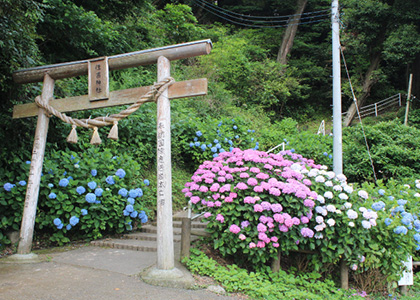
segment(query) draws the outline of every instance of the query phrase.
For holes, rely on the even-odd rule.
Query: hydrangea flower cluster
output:
[[[416,247],[416,251],[420,250],[420,215],[415,213],[409,212],[412,210],[412,206],[416,207],[419,199],[420,201],[420,180],[416,180],[413,188],[409,185],[403,185],[408,190],[400,191],[399,196],[404,198],[396,199],[395,195],[391,195],[392,191],[388,191],[384,189],[380,189],[377,191],[379,195],[377,201],[372,204],[372,209],[378,212],[384,212],[388,217],[383,220],[383,222],[387,228],[397,235],[408,235],[411,231]]]
[[[132,189],[128,190],[122,187],[118,192],[118,194],[127,200],[125,208],[122,212],[122,215],[134,219],[138,218],[141,223],[145,223],[149,220],[146,214],[143,210],[139,211],[136,211],[133,206],[138,199],[143,196],[143,190],[140,188]],[[86,186],[80,185],[75,188],[75,191],[77,195],[83,196],[87,204],[92,205],[97,205],[101,204],[101,197],[103,196],[104,190],[100,186],[99,181],[92,180],[87,182]],[[79,216],[74,215],[70,217],[68,224],[66,225],[58,218],[53,219],[53,223],[57,229],[64,229],[69,230],[78,224],[80,220],[79,217],[88,215],[89,211],[88,206],[85,208],[81,208]],[[115,185],[116,176],[119,179],[123,179],[126,175],[125,170],[120,168],[112,175],[105,178],[105,185],[107,184],[110,186]],[[62,188],[67,188],[71,184],[72,176],[60,179],[58,186]],[[57,193],[52,192],[47,196],[51,199],[57,199]],[[132,229],[131,221],[126,221],[126,227],[129,231]],[[92,169],[90,173],[93,177],[96,177],[98,173],[96,169]],[[52,189],[55,185],[49,182],[48,187]],[[143,184],[148,185],[149,181],[145,179]],[[63,175],[67,175],[66,171]]]
[[[314,241],[324,239],[331,233],[337,232],[336,227],[354,228],[360,230],[368,230],[376,225],[377,213],[371,209],[352,205],[348,200],[353,191],[352,187],[347,184],[346,177],[327,170],[325,166],[317,165],[313,161],[291,151],[282,151],[278,154],[269,154],[254,149],[242,150],[236,148],[229,152],[222,153],[211,161],[205,161],[192,176],[192,181],[186,183],[183,192],[195,207],[203,208],[206,212],[204,216],[209,222],[208,228],[213,232],[220,231],[220,237],[231,241],[231,247],[242,247],[232,245],[245,243],[241,250],[246,254],[259,249],[278,249],[289,251],[310,244],[314,245]],[[362,200],[365,195],[363,191],[359,196]],[[231,237],[224,236],[227,231]]]
[[[70,241],[69,236],[76,238],[96,239],[102,237],[102,234],[122,233],[148,220],[149,209],[152,204],[152,198],[146,197],[142,193],[148,194],[147,186],[151,183],[147,180],[138,182],[139,172],[141,166],[127,154],[123,153],[118,157],[113,155],[113,150],[95,147],[79,153],[59,150],[51,152],[44,162],[44,171],[41,175],[37,220],[35,224],[35,230],[39,232],[48,232],[50,241],[61,245]],[[18,176],[16,181],[3,182],[0,192],[2,200],[0,206],[4,208],[12,208],[4,211],[2,218],[6,220],[0,227],[0,242],[10,243],[4,233],[19,225],[16,213],[22,213],[27,182]],[[23,166],[29,172],[30,161]],[[129,211],[132,205],[133,210],[127,217],[126,207]],[[117,193],[121,190],[121,194],[126,190],[125,198]],[[22,172],[22,176],[26,176],[27,172]],[[133,187],[134,181],[139,183]]]
[[[142,209],[140,212],[134,209],[134,204],[136,200],[136,198],[139,198],[143,196],[143,192],[141,188],[133,189],[129,191],[128,191],[124,188],[123,188],[119,190],[118,194],[124,198],[126,198],[126,204],[127,204],[124,210],[123,211],[123,215],[125,216],[129,216],[134,219],[136,218],[140,219],[141,223],[145,223],[149,220],[146,214]]]
[[[248,129],[244,130],[242,125],[232,119],[233,120],[219,121],[215,129],[208,132],[196,131],[194,138],[189,143],[190,148],[201,153],[200,157],[207,159],[212,157],[216,157],[221,153],[228,151],[232,151],[235,147],[253,147],[255,150],[259,148],[259,142],[256,142],[253,134],[256,130]]]
[[[350,229],[358,226],[367,229],[377,225],[375,220],[379,217],[376,212],[363,206],[356,207],[348,201],[354,191],[352,187],[347,184],[345,175],[336,175],[334,172],[325,170],[325,168],[320,170],[314,169],[310,170],[307,174],[308,178],[314,178],[314,190],[321,191],[331,187],[331,191],[326,191],[317,195],[315,213],[315,220],[316,224],[314,228],[316,232],[315,238],[322,239],[324,236],[322,232],[327,228],[331,229],[338,223],[342,224]],[[368,197],[367,191],[361,190],[357,194],[362,200]],[[327,230],[329,234],[336,230]]]

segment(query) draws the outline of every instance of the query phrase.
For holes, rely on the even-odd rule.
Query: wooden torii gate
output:
[[[170,61],[180,59],[209,54],[213,45],[210,40],[203,40],[134,52],[107,57],[38,67],[16,71],[13,75],[14,82],[21,84],[39,82],[43,81],[41,101],[61,112],[69,112],[94,109],[135,103],[145,94],[153,88],[150,86],[109,92],[108,83],[108,71],[157,63],[157,77],[158,83],[170,77]],[[163,91],[157,99],[157,245],[157,270],[169,270],[174,269],[174,255],[172,217],[172,181],[171,164],[170,99],[207,95],[207,79],[200,79],[176,82]],[[34,103],[15,105],[12,118],[20,118],[38,116],[24,208],[17,254],[22,257],[31,255],[31,250],[41,175],[48,129],[49,118],[44,108],[40,108]],[[80,96],[61,99],[53,99],[54,85],[54,80],[89,74],[89,95]]]

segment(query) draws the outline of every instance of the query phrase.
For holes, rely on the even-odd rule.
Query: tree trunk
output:
[[[368,97],[369,97],[372,86],[376,83],[377,79],[373,77],[373,72],[377,70],[379,66],[381,59],[381,54],[378,52],[376,52],[371,59],[370,65],[365,75],[361,96],[357,100],[357,106],[360,108],[365,102]],[[357,112],[355,103],[353,102],[349,108],[346,115],[344,122],[344,126],[349,126],[354,118]]]
[[[299,21],[307,3],[307,0],[297,0],[297,9],[294,14],[294,15],[289,18],[288,25],[284,34],[281,46],[278,53],[277,60],[280,64],[287,65],[287,56],[291,51],[296,33],[298,28]]]
[[[420,99],[420,54],[418,54],[415,59],[414,64],[413,62],[411,73],[413,73],[413,77],[412,94],[413,95]]]

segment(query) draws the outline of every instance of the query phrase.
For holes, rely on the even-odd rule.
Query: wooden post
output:
[[[191,234],[191,218],[186,217],[188,218],[182,218],[182,224],[181,243],[181,259],[187,257],[187,259],[190,255],[190,248],[191,238],[190,240]]]
[[[409,81],[409,85],[407,97],[406,108],[404,124],[406,127],[408,124],[408,117],[410,102],[411,95],[412,81],[412,74],[410,74]]]
[[[340,274],[341,284],[341,288],[345,290],[348,290],[349,286],[348,273],[348,267],[344,258],[342,258],[340,264]]]
[[[17,252],[19,254],[29,254],[31,250],[37,205],[41,176],[46,143],[49,122],[49,118],[44,109],[40,108],[38,110],[38,118],[33,147],[31,164],[30,168],[23,214],[20,233],[20,239]],[[47,73],[44,78],[41,100],[48,103],[49,99],[53,97],[54,87],[54,81]]]
[[[157,185],[157,269],[164,270],[169,270],[174,268],[174,253],[173,234],[172,211],[172,201],[171,146],[170,117],[170,102],[168,96],[168,92],[166,89],[157,100]],[[170,61],[165,57],[162,56],[158,58],[157,66],[158,74],[158,81],[161,81],[170,76]]]
[[[272,261],[271,269],[273,273],[278,272],[281,268],[281,252],[279,249],[277,253],[277,258],[274,258]]]

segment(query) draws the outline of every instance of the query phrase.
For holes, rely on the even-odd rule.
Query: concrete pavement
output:
[[[44,253],[39,255],[43,262],[27,264],[17,263],[3,263],[6,258],[0,259],[0,300],[90,300],[95,299],[108,300],[113,299],[124,300],[128,299],[155,300],[213,300],[245,299],[240,296],[231,296],[219,295],[197,286],[193,289],[163,287],[146,284],[138,275],[151,267],[156,263],[156,252],[145,252],[122,249],[108,248],[89,246],[84,246],[78,249],[61,252]],[[178,263],[175,267],[186,272],[185,268]]]

